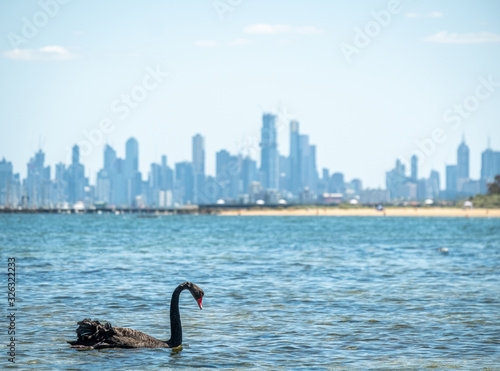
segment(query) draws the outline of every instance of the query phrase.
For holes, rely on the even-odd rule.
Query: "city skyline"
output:
[[[419,168],[419,164],[424,158],[423,153],[415,152],[408,167],[399,157],[394,169],[385,172],[386,187],[375,189],[364,186],[362,177],[348,179],[342,172],[327,168],[317,169],[316,145],[310,143],[309,135],[302,133],[300,123],[296,120],[289,120],[289,156],[282,154],[278,151],[277,126],[278,115],[263,112],[260,143],[261,159],[259,164],[244,152],[232,154],[224,148],[215,153],[216,165],[215,175],[205,172],[205,137],[199,133],[192,136],[192,160],[168,164],[168,154],[161,154],[161,163],[150,163],[149,171],[142,173],[139,168],[140,150],[138,139],[131,137],[125,143],[125,158],[118,157],[115,149],[106,144],[102,156],[102,168],[96,173],[96,181],[92,182],[85,173],[85,167],[81,162],[79,145],[73,145],[71,153],[71,163],[45,164],[45,154],[40,148],[27,164],[27,176],[22,178],[4,157],[0,162],[0,204],[8,206],[41,207],[60,207],[65,204],[92,207],[101,203],[121,207],[168,207],[192,204],[234,203],[253,204],[260,202],[275,204],[283,202],[310,204],[315,203],[328,204],[344,202],[365,203],[440,200],[454,200],[487,192],[487,186],[500,172],[500,152],[492,149],[490,140],[481,155],[481,177],[475,178],[470,175],[470,150],[464,134],[456,153],[456,164],[445,164],[445,178],[433,168],[428,178]]]
[[[94,174],[100,169],[102,152],[106,143],[115,148],[120,157],[125,157],[121,144],[133,136],[143,145],[138,167],[144,172],[152,161],[159,162],[161,153],[168,152],[172,162],[191,160],[190,139],[193,133],[203,133],[206,139],[205,152],[214,154],[222,147],[236,154],[250,142],[257,145],[252,157],[258,161],[260,113],[277,107],[282,116],[301,121],[317,149],[318,168],[336,169],[350,178],[363,174],[367,187],[384,186],[384,171],[393,166],[393,158],[404,158],[408,164],[414,151],[422,151],[426,157],[419,165],[424,173],[454,160],[456,147],[464,131],[471,150],[471,159],[477,158],[488,137],[500,138],[500,94],[500,40],[500,3],[490,0],[470,3],[418,1],[307,2],[267,1],[234,2],[223,10],[212,2],[124,2],[87,3],[57,0],[28,0],[21,2],[5,2],[0,7],[0,77],[2,84],[0,96],[5,103],[0,113],[0,146],[2,154],[25,176],[24,164],[39,147],[44,148],[49,163],[56,163],[62,158],[71,163],[71,146],[87,140],[87,134],[100,130],[88,150],[81,145],[81,162]],[[288,129],[277,128],[278,143],[288,143]],[[216,159],[208,155],[205,165],[207,173],[215,173]],[[471,175],[480,173],[479,163],[471,161]],[[287,155],[288,146],[279,145],[279,153]]]
[[[198,133],[191,137],[191,147],[189,147],[189,156],[179,162],[187,161],[196,162],[192,161],[197,157],[199,162],[198,166],[194,166],[194,170],[199,168],[198,172],[204,175],[216,175],[216,171],[205,172],[205,164],[210,156],[205,156],[205,148],[206,136],[200,133]],[[471,178],[481,178],[481,158],[480,154],[484,152],[477,148],[473,148],[472,156],[469,152],[467,156],[474,158],[473,154],[481,153],[475,157],[478,160],[472,160],[467,166],[468,171],[472,174]],[[234,154],[245,156],[248,155],[252,160],[257,161],[261,166],[261,156],[255,156],[255,152],[261,154],[260,138],[253,141],[253,145],[247,147]],[[167,155],[170,159],[171,154],[166,153],[161,149],[157,159],[148,160],[144,160],[141,162],[147,162],[148,166],[144,169],[139,166],[139,159],[134,160],[133,171],[138,171],[144,174],[149,170],[149,165],[152,163],[161,162],[163,157]],[[105,152],[108,148],[112,148],[115,153],[114,156],[118,156],[127,157],[127,144],[122,147],[111,146],[108,144],[104,144],[102,152]],[[453,152],[453,156],[449,162],[436,166],[432,166],[429,172],[433,170],[438,171],[443,178],[445,178],[447,165],[456,162],[455,155]],[[98,171],[91,172],[94,170],[85,165],[85,176],[90,179],[91,183],[95,183]],[[408,169],[411,177],[412,168],[411,166],[412,160],[408,161],[400,157],[396,159],[403,161]],[[17,168],[13,167],[17,170],[15,172],[20,174],[22,177],[26,177],[27,173],[25,167]],[[487,149],[492,147],[491,138],[489,135],[485,140],[486,145],[483,148]],[[51,165],[55,167],[57,163],[62,163],[69,166],[73,161],[68,162],[64,159],[60,159]],[[466,136],[463,132],[462,135],[457,143],[456,142],[455,148],[459,147],[463,143]],[[298,120],[292,119],[289,124],[296,126],[298,132],[299,125],[300,125]],[[282,152],[278,151],[279,155],[293,156],[290,150]],[[5,154],[0,153],[0,158],[4,158],[10,162],[15,163],[12,159],[8,158]],[[368,185],[369,188],[383,188],[385,184],[385,177],[383,184],[375,186]],[[227,148],[221,148],[218,150],[214,151],[213,159],[216,159],[216,153],[222,150],[227,150]],[[46,156],[48,152],[41,147],[39,147],[35,152],[42,150]],[[138,142],[134,135],[126,140],[126,143],[132,139],[136,142]],[[294,140],[289,136],[290,149],[293,145]],[[73,146],[78,144],[76,143],[71,145],[71,157],[74,156],[73,150]],[[362,178],[363,176],[359,174],[355,174],[352,178]],[[261,128],[261,133],[268,133],[268,129],[265,130]],[[426,173],[419,167],[419,174]],[[279,147],[279,141],[275,141],[276,148]],[[200,148],[194,149],[196,148],[195,143],[199,143]],[[101,161],[99,165],[101,167],[106,164]],[[319,174],[322,168],[321,169],[318,165],[317,170]],[[340,171],[340,168],[336,169],[329,169],[333,171]],[[470,171],[470,168],[477,169],[477,171]],[[288,131],[289,126],[284,124]],[[282,144],[282,148],[287,146],[283,143]],[[280,115],[274,115],[277,119]],[[135,148],[133,152],[137,152],[137,148]],[[252,147],[251,152],[247,149]],[[468,146],[468,150],[470,153],[470,146]],[[420,153],[425,158],[425,154]],[[469,173],[464,177],[469,177]],[[299,189],[297,185],[295,189]],[[273,115],[271,114],[263,114],[266,115]],[[295,140],[298,141],[299,137]],[[127,166],[130,166],[127,162]],[[67,161],[68,156],[66,156]]]

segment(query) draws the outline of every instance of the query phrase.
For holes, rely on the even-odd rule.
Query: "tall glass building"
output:
[[[465,138],[463,138],[462,142],[459,146],[457,152],[457,178],[460,179],[468,179],[469,177],[469,148],[465,143]]]
[[[204,191],[205,177],[205,141],[203,136],[197,133],[192,139],[192,159],[194,187],[193,192],[193,200],[195,204],[204,203],[207,201],[205,196],[203,195]]]
[[[276,116],[272,114],[267,113],[263,115],[263,126],[261,132],[261,167],[260,169],[263,175],[263,187],[267,189],[279,189],[279,157],[277,143]]]

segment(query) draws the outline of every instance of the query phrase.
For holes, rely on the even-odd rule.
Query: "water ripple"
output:
[[[24,369],[98,369],[104,367],[130,369],[224,368],[231,369],[414,369],[437,368],[494,369],[500,362],[500,223],[497,219],[409,218],[253,217],[171,216],[156,218],[138,218],[128,215],[0,215],[0,241],[2,261],[9,255],[17,258],[17,365]],[[76,321],[89,317],[125,327],[131,327],[165,340],[169,337],[169,300],[174,287],[187,280],[198,283],[206,292],[203,311],[198,310],[190,295],[182,294],[180,303],[185,343],[181,351],[158,349],[113,350],[79,352],[69,349],[65,341],[75,339]]]

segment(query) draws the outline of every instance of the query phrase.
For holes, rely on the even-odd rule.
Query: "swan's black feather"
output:
[[[118,327],[113,327],[110,323],[106,322],[102,323],[88,319],[78,322],[77,335],[77,341],[69,341],[70,347],[82,350],[87,350],[109,348],[140,348],[144,347],[153,348],[169,348],[176,347],[182,344],[182,330],[179,311],[179,295],[184,289],[188,289],[199,304],[201,309],[201,303],[204,293],[199,287],[189,282],[187,282],[178,286],[172,295],[170,315],[171,329],[171,338],[167,341],[162,341],[134,329]]]
[[[73,342],[69,342],[73,348],[93,350],[91,349],[116,348],[136,348],[147,347],[152,348],[169,347],[167,343],[154,338],[139,331],[127,328],[117,327],[113,328],[110,323],[106,323],[102,324],[98,321],[93,321],[89,319],[78,322],[79,326],[76,331],[79,340]]]

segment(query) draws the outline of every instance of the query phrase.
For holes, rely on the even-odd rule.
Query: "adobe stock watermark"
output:
[[[411,156],[416,155],[420,164],[425,163],[425,159],[431,157],[439,145],[444,143],[448,138],[446,133],[452,129],[457,130],[461,128],[465,119],[469,117],[480,108],[481,104],[491,98],[500,86],[500,81],[495,81],[491,74],[487,78],[480,76],[477,78],[479,82],[474,89],[472,94],[467,95],[461,102],[456,103],[450,108],[444,111],[442,116],[444,123],[451,124],[451,126],[439,127],[434,128],[430,135],[420,140],[415,140],[416,149],[411,152],[408,157],[400,157],[403,164],[409,167]]]
[[[170,74],[162,70],[160,66],[156,65],[154,69],[150,66],[146,67],[146,73],[139,84],[135,85],[127,92],[122,94],[110,103],[110,111],[118,116],[118,120],[124,120],[129,116],[131,112],[139,107],[141,102],[145,101],[151,92],[156,89],[168,78]],[[94,149],[102,144],[106,135],[112,133],[116,128],[115,122],[112,118],[108,117],[100,120],[96,128],[89,130],[83,130],[82,135],[86,138],[76,143],[80,148],[80,156],[83,157],[90,155]],[[68,154],[66,158],[67,163],[72,163],[70,162],[72,152],[70,147],[66,150]]]
[[[71,0],[41,0],[37,3],[41,8],[30,17],[23,17],[21,28],[19,33],[10,32],[6,35],[13,49],[17,49],[21,46],[28,43],[32,39],[37,36],[41,29],[45,28],[49,23],[50,20],[58,15],[61,9],[61,6],[68,4]]]
[[[218,16],[221,21],[225,21],[226,13],[231,13],[238,7],[243,3],[243,0],[214,0],[212,4],[214,9]]]
[[[393,17],[394,16],[399,14],[404,10],[399,0],[390,0],[385,9],[371,12],[372,19],[367,22],[362,28],[358,27],[354,28],[355,34],[352,43],[343,42],[340,44],[340,48],[347,62],[351,63],[353,55],[358,55],[371,44],[372,40],[379,36],[383,29],[387,28],[392,21]]]
[[[444,122],[452,124],[453,129],[458,129],[462,125],[463,119],[467,119],[470,115],[478,110],[482,102],[488,100],[494,93],[499,86],[500,88],[500,82],[494,81],[492,76],[490,75],[486,78],[480,76],[478,77],[479,83],[476,87],[473,94],[469,95],[459,103],[455,103],[451,109],[447,110],[443,113],[443,118]]]

